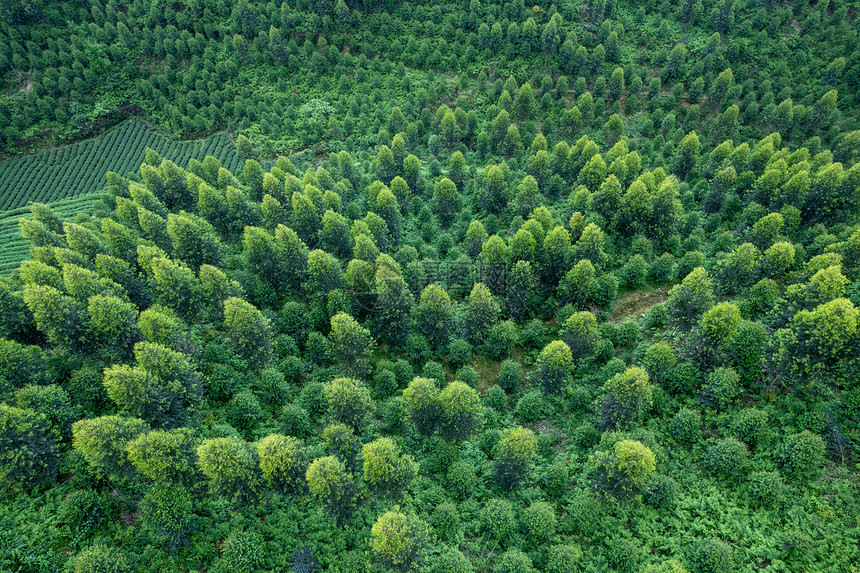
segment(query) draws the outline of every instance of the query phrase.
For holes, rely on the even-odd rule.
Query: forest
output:
[[[377,573],[404,571],[427,573],[860,573],[860,4],[855,0],[592,0],[459,0],[237,0],[0,0],[0,573]]]

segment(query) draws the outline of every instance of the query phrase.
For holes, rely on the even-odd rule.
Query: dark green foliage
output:
[[[821,473],[825,459],[825,444],[821,436],[813,434],[808,429],[784,438],[775,456],[777,462],[784,473],[794,479],[799,480],[811,480]]]
[[[734,570],[735,565],[732,547],[724,542],[717,540],[707,539],[695,541],[689,553],[688,559],[692,567],[692,570],[698,573],[728,573]]]
[[[705,464],[711,472],[727,480],[741,480],[745,474],[747,466],[749,462],[749,453],[746,446],[734,438],[724,438],[709,448],[705,456]]]

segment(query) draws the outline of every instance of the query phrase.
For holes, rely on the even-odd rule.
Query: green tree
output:
[[[537,446],[537,441],[532,430],[520,427],[503,429],[501,438],[494,448],[493,453],[495,460],[494,476],[498,484],[505,489],[513,489],[526,479],[534,452]]]
[[[369,331],[363,327],[353,318],[345,313],[341,312],[331,318],[331,331],[328,337],[331,345],[331,349],[334,355],[341,364],[346,375],[364,376],[368,368],[368,360],[376,344]]]
[[[447,385],[438,395],[438,401],[440,414],[438,425],[439,433],[446,440],[456,442],[466,440],[483,423],[483,409],[480,398],[477,392],[466,384],[462,382],[455,381]]]
[[[403,392],[402,397],[412,420],[420,434],[426,438],[435,432],[441,413],[439,399],[439,389],[434,379],[416,377],[410,381],[408,386]]]
[[[291,495],[297,495],[303,493],[306,485],[305,476],[308,465],[304,448],[302,442],[296,438],[279,434],[270,434],[261,440],[257,445],[257,454],[263,478],[272,490]]]
[[[140,503],[142,525],[153,534],[156,539],[163,545],[170,554],[176,554],[179,548],[187,545],[192,532],[193,522],[193,505],[191,495],[184,487],[158,484],[149,489]]]
[[[548,394],[554,394],[560,391],[572,371],[574,364],[571,350],[565,342],[557,340],[548,344],[541,352],[537,361],[537,374],[544,392]]]
[[[398,570],[412,570],[418,567],[420,551],[429,539],[429,529],[425,523],[414,515],[402,513],[396,505],[393,509],[381,515],[372,526],[370,544],[374,552],[386,566]]]
[[[434,208],[443,226],[448,228],[455,216],[460,211],[461,205],[461,199],[457,189],[457,185],[449,178],[444,178],[435,184],[434,199]]]
[[[357,490],[353,477],[339,459],[331,456],[315,459],[309,466],[306,473],[306,480],[311,494],[322,502],[328,510],[339,522],[349,517],[355,509]]]
[[[223,497],[234,504],[255,504],[262,492],[262,477],[256,453],[249,444],[237,437],[205,439],[197,448],[197,462],[198,466],[207,479],[211,493]]]
[[[590,458],[589,463],[591,486],[594,491],[606,501],[611,502],[627,502],[638,496],[646,482],[656,469],[656,458],[654,454],[648,447],[637,441],[625,439],[620,439],[611,448],[598,451]]]
[[[453,324],[454,307],[447,292],[441,287],[435,284],[431,284],[424,288],[421,294],[419,303],[415,308],[414,313],[419,331],[427,338],[433,348],[437,351],[447,344]]]
[[[135,560],[131,554],[120,548],[110,547],[100,544],[96,544],[82,550],[74,560],[74,573],[132,573],[135,569]]]
[[[146,423],[140,419],[115,416],[101,416],[103,417],[80,420],[74,423],[72,427],[73,438],[72,443],[73,447],[82,456],[96,476],[118,479],[131,475],[132,466],[127,457],[126,444],[141,433],[146,433],[149,429]]]
[[[599,338],[597,327],[597,319],[592,312],[584,311],[575,313],[568,317],[562,325],[559,334],[561,338],[569,348],[573,359],[577,360],[585,358],[591,355],[597,345]]]
[[[697,267],[686,276],[680,285],[676,285],[670,290],[668,299],[666,304],[669,315],[672,321],[681,328],[689,329],[698,321],[698,317],[714,305],[714,300],[712,282],[703,267]]]
[[[471,292],[466,301],[466,327],[472,340],[476,342],[480,342],[485,339],[489,332],[490,327],[497,321],[500,313],[500,308],[492,294],[485,284],[479,282],[474,285]]]
[[[824,440],[818,435],[814,434],[808,430],[785,437],[776,455],[776,460],[781,470],[794,479],[802,481],[810,481],[815,478],[821,473],[826,460]]]
[[[358,431],[363,429],[367,417],[370,413],[373,403],[368,389],[358,380],[350,378],[337,378],[325,384],[325,395],[328,406],[328,412],[331,417],[350,426]]]
[[[389,438],[380,438],[362,446],[363,472],[364,480],[375,494],[394,500],[398,499],[403,491],[417,474],[418,467],[411,456],[405,454],[397,444]]]
[[[653,404],[653,385],[645,369],[637,366],[626,369],[623,373],[616,374],[609,379],[604,387],[605,393],[600,405],[603,426],[609,430],[633,426],[638,423],[644,413]]]
[[[0,474],[13,487],[28,487],[43,481],[52,481],[56,478],[59,450],[49,420],[44,416],[31,410],[12,407],[5,404],[0,404]]]
[[[252,367],[258,370],[263,369],[271,359],[272,355],[271,347],[272,333],[270,322],[255,306],[237,297],[232,297],[224,300],[224,325],[233,347],[240,356],[247,360]]]
[[[192,485],[197,473],[195,465],[196,459],[196,450],[192,433],[186,427],[166,431],[158,430],[139,434],[127,443],[126,448],[128,459],[134,467],[136,471],[153,481],[159,483],[183,484]]]

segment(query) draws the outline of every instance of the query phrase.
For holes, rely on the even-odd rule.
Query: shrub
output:
[[[694,544],[689,556],[689,561],[694,571],[698,573],[730,573],[734,571],[735,566],[732,548],[727,543],[717,540],[702,540]]]
[[[507,412],[507,397],[503,389],[498,385],[494,385],[487,389],[484,395],[484,403],[489,407],[499,412]]]
[[[675,560],[669,560],[661,563],[647,565],[643,570],[642,573],[690,573],[682,564]]]
[[[231,424],[240,430],[252,430],[259,422],[262,416],[263,412],[261,405],[255,395],[249,391],[242,391],[235,395],[231,400],[228,406],[230,413],[230,420]]]
[[[478,481],[474,465],[465,461],[456,461],[449,466],[446,476],[446,484],[448,489],[454,494],[460,498],[465,498],[472,492]]]
[[[424,366],[422,372],[422,377],[436,380],[439,385],[446,383],[447,378],[445,374],[444,368],[440,363],[433,361],[429,361]]]
[[[732,434],[739,439],[753,446],[757,444],[763,437],[768,429],[768,412],[754,408],[748,408],[740,411],[733,417],[732,428]]]
[[[700,401],[705,405],[721,410],[726,409],[740,392],[739,375],[732,368],[720,367],[709,375],[700,396]]]
[[[562,497],[566,491],[568,487],[570,479],[569,470],[569,463],[567,459],[563,457],[559,457],[545,470],[542,479],[543,486],[550,495],[557,498]]]
[[[826,459],[826,451],[824,440],[818,435],[814,434],[807,429],[799,433],[786,437],[778,451],[775,458],[781,470],[793,478],[800,480],[811,480],[816,478],[821,472]]]
[[[516,517],[513,506],[509,501],[499,498],[493,498],[486,503],[480,514],[480,521],[482,531],[497,539],[505,539],[516,530]]]
[[[473,349],[471,344],[463,338],[456,338],[450,343],[448,357],[449,362],[453,367],[458,368],[468,363],[472,356]]]
[[[522,367],[520,363],[512,359],[508,359],[503,361],[497,378],[497,382],[500,387],[507,392],[514,392],[521,383],[523,379]]]
[[[546,573],[573,573],[579,570],[578,564],[581,560],[583,555],[581,549],[575,545],[554,545],[549,550],[549,555],[545,570]]]
[[[725,438],[720,440],[707,451],[705,458],[705,465],[714,474],[731,481],[737,481],[745,474],[747,465],[749,461],[749,453],[746,445],[733,438]]]
[[[662,384],[664,380],[670,377],[677,364],[677,358],[674,350],[667,342],[657,342],[646,349],[643,359],[643,365],[646,370],[653,381],[658,384]]]
[[[68,526],[75,537],[84,535],[97,529],[105,518],[105,510],[104,505],[99,497],[95,492],[88,490],[77,490],[67,495],[63,500],[60,506],[59,516],[61,522]]]
[[[428,562],[428,569],[429,573],[474,573],[474,569],[468,558],[460,551],[450,546],[443,546],[440,550],[440,554],[435,561]]]
[[[555,532],[558,525],[558,521],[555,509],[552,504],[545,502],[535,502],[525,509],[522,520],[522,527],[524,531],[528,536],[529,541],[534,544],[538,544],[549,539]]]
[[[135,570],[133,556],[127,552],[121,549],[98,544],[87,548],[81,551],[76,558],[74,564],[74,573],[130,573]]]
[[[776,472],[754,472],[749,476],[747,484],[748,486],[747,492],[750,499],[754,504],[760,505],[766,507],[772,507],[782,499],[785,487],[781,476]]]
[[[545,400],[541,392],[536,390],[532,390],[523,395],[518,401],[514,410],[514,415],[520,420],[526,423],[533,423],[541,419],[544,415],[546,404]]]
[[[464,383],[473,388],[477,388],[480,381],[480,375],[472,366],[468,365],[457,370],[455,378],[459,381]]]
[[[261,373],[257,385],[260,395],[264,402],[271,404],[281,405],[285,403],[288,398],[289,392],[289,387],[283,374],[278,370],[271,368],[266,368]]]
[[[692,443],[698,440],[701,436],[701,417],[699,413],[688,408],[682,408],[673,418],[670,424],[670,431],[674,438],[679,441],[688,443]]]
[[[673,507],[680,491],[680,485],[671,477],[661,474],[654,474],[646,483],[644,488],[643,497],[646,503],[656,508],[667,509]]]
[[[448,541],[454,538],[459,528],[460,522],[459,514],[454,503],[446,502],[437,506],[431,517],[430,523],[438,538],[444,541]]]
[[[535,573],[532,565],[532,561],[530,557],[518,549],[511,549],[502,554],[493,570],[493,573]]]
[[[589,463],[590,467],[590,477],[592,489],[606,500],[623,502],[635,498],[656,468],[656,458],[653,452],[641,442],[630,440],[619,440],[610,451],[599,451],[593,455]]]
[[[229,571],[239,573],[252,573],[262,566],[264,559],[264,551],[261,537],[257,533],[233,530],[222,544],[221,555],[224,562]]]

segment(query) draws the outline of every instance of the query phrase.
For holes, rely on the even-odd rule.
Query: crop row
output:
[[[97,138],[45,151],[29,156],[0,162],[0,213],[27,205],[31,201],[49,203],[65,198],[94,192],[104,186],[106,172],[111,171],[123,174],[136,170],[144,160],[146,147],[152,148],[163,157],[174,161],[184,167],[192,157],[201,161],[206,155],[214,155],[227,169],[235,169],[239,163],[234,146],[229,137],[221,133],[196,141],[175,141],[154,133],[147,124],[137,120],[129,120]]]

